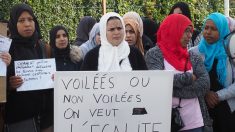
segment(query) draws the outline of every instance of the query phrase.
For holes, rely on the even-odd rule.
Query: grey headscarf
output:
[[[87,53],[88,52],[92,49],[98,45],[98,43],[97,45],[95,38],[96,40],[96,35],[100,32],[99,25],[99,23],[96,23],[91,30],[89,36],[89,40],[88,40],[80,46],[81,52],[82,50],[83,58],[84,58]]]

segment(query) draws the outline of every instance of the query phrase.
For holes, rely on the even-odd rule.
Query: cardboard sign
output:
[[[6,37],[7,37],[7,30],[8,30],[7,26],[7,22],[0,22],[0,35],[2,35]],[[1,1],[2,0],[0,0],[0,1]]]
[[[2,60],[1,58],[0,61],[0,103],[5,103],[6,101],[6,69],[7,69],[6,65]],[[7,34],[7,23],[0,22],[0,53],[3,52],[8,52],[11,42],[11,39],[6,38]]]
[[[56,72],[55,77],[54,100],[54,131],[57,132],[170,132],[170,131],[172,96],[173,82],[173,71],[143,71],[121,72],[87,72],[80,71],[76,72]]]
[[[6,76],[0,76],[0,103],[5,103],[6,101]]]
[[[52,76],[55,72],[56,70],[55,59],[38,59],[36,60],[29,60],[15,61],[15,75],[17,76],[21,76],[23,80],[23,84],[18,88],[17,87],[17,91],[26,91],[44,89],[53,88],[53,83]]]

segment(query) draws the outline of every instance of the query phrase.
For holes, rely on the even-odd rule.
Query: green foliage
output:
[[[49,31],[53,26],[58,25],[64,25],[69,31],[70,39],[73,40],[76,38],[76,29],[79,22],[82,17],[86,15],[92,16],[95,18],[100,18],[102,14],[102,9],[101,2],[98,0],[78,0],[74,1],[68,0],[46,0],[48,1],[42,0],[23,0],[28,4],[33,8],[35,14],[38,19],[42,33],[43,37],[47,40],[48,40],[48,35]],[[22,1],[22,0],[4,0],[0,2],[1,15],[2,13],[0,20],[2,19],[7,20],[9,19],[9,15],[10,9],[14,4],[23,2]]]
[[[4,19],[7,20],[9,19],[9,11],[12,6],[16,3],[23,2],[27,2],[33,9],[39,21],[43,37],[48,41],[48,32],[53,26],[58,25],[65,25],[68,29],[72,41],[76,38],[76,29],[81,17],[88,15],[92,16],[98,20],[102,15],[102,0],[0,0],[0,20]],[[161,22],[168,14],[173,4],[177,2],[182,0],[107,0],[107,12],[115,11],[122,15],[129,11],[135,11],[142,16],[147,16],[151,17],[158,22]],[[210,13],[216,11],[223,13],[223,0],[183,0],[185,2],[189,3],[190,8],[193,21],[196,28],[200,29],[203,21],[206,16]],[[234,15],[234,9],[231,9],[230,12],[233,17]]]
[[[19,2],[21,0],[0,0],[0,20],[8,20],[9,19],[10,9],[14,4]]]
[[[77,0],[73,2],[64,0],[64,1],[51,0],[46,1],[42,0],[27,0],[28,4],[32,6],[34,10],[39,22],[40,22],[40,26],[42,31],[42,35],[48,40],[48,33],[51,28],[56,25],[64,25],[68,29],[71,40],[74,40],[76,37],[76,29],[79,22],[82,17],[86,15],[92,16],[96,18],[100,17],[102,13],[101,12],[101,6],[99,2],[98,1],[81,0]]]
[[[191,11],[192,20],[194,24],[195,27],[200,30],[203,21],[208,14],[215,11],[218,11],[223,13],[223,0],[210,0],[213,1],[218,1],[215,3],[216,2],[211,3],[210,1],[204,0],[184,0],[184,2],[188,3]],[[161,22],[169,13],[172,6],[177,2],[181,1],[183,0],[155,0],[155,4],[154,2],[146,2],[147,12],[144,14],[152,16],[156,21]],[[153,8],[154,7],[156,8]]]

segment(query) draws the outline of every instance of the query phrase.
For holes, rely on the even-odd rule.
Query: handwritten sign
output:
[[[55,59],[39,59],[35,60],[31,60],[17,61],[13,62],[15,63],[15,75],[20,76],[22,77],[23,81],[23,83],[21,87],[16,90],[19,91],[24,91],[35,90],[52,88],[53,87],[52,74],[54,74],[56,70],[55,61]]]
[[[3,36],[0,35],[0,54],[3,52],[8,52],[10,47],[11,43],[12,40]],[[2,60],[0,57],[0,68],[1,66],[0,71],[0,76],[6,76],[6,70],[7,66],[6,65]]]
[[[54,128],[55,132],[170,132],[171,107],[173,83],[173,71],[143,71],[121,72],[95,72],[81,71],[79,72],[56,72],[55,77],[54,100]]]

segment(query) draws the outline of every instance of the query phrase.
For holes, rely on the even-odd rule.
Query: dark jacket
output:
[[[12,91],[8,91],[6,107],[6,114],[5,118],[6,123],[12,123],[20,121],[37,116],[41,111],[45,111],[44,110],[43,106],[49,94],[49,98],[53,98],[52,95],[52,89],[49,90],[42,90],[30,91],[20,92]],[[9,77],[14,76],[15,74],[14,65],[14,61],[21,60],[23,60],[42,59],[43,53],[39,44],[37,44],[35,48],[29,47],[18,47],[10,50],[10,53],[12,57],[12,61],[7,70],[7,77],[8,77],[7,81],[9,81]],[[9,84],[8,82],[7,89],[9,89]],[[34,84],[37,85],[39,84]]]
[[[151,41],[151,40],[147,35],[143,34],[142,39],[143,46],[145,54],[150,48],[151,48],[155,46],[154,42]]]
[[[97,71],[98,69],[98,62],[99,52],[100,46],[96,47],[90,51],[89,51],[85,57],[85,58],[81,67],[81,70],[86,71]],[[143,56],[140,51],[136,48],[132,46],[130,46],[130,53],[128,57],[132,68],[134,70],[147,70],[147,67]]]
[[[80,70],[80,68],[81,62],[77,63],[72,62],[70,58],[64,57],[60,57],[62,58],[56,58],[56,67],[57,71],[76,71]]]

